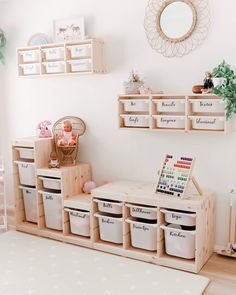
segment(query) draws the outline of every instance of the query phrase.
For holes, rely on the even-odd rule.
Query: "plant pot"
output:
[[[123,83],[124,93],[127,94],[137,94],[141,93],[139,91],[139,87],[143,86],[145,84],[142,82],[125,82]]]
[[[226,81],[226,78],[220,77],[216,77],[218,78],[212,78],[212,79],[214,86],[214,87],[218,87],[219,85],[219,87],[223,85],[221,84],[225,83],[223,82]]]

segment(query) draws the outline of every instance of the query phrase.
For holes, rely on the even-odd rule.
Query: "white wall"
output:
[[[156,171],[160,168],[165,152],[180,153],[196,156],[197,159],[194,174],[202,187],[210,189],[217,193],[217,244],[225,245],[227,240],[228,194],[230,188],[235,185],[236,165],[235,149],[236,145],[236,134],[232,133],[228,135],[157,133],[137,131],[126,131],[118,130],[117,113],[117,94],[122,91],[122,83],[132,68],[138,70],[146,79],[146,83],[157,89],[161,89],[167,92],[190,92],[193,85],[202,82],[205,70],[211,69],[224,58],[231,64],[236,65],[234,32],[236,25],[235,11],[236,5],[235,0],[228,0],[226,5],[221,1],[211,1],[212,26],[207,40],[196,50],[189,55],[182,58],[167,59],[151,49],[147,41],[143,27],[144,15],[147,0],[102,0],[98,1],[90,0],[40,0],[9,0],[0,3],[0,25],[6,32],[8,43],[6,65],[1,71],[1,79],[5,86],[1,95],[5,98],[4,112],[6,119],[2,129],[4,145],[4,152],[8,166],[8,176],[11,171],[11,140],[16,137],[35,135],[36,124],[41,120],[48,119],[54,122],[59,118],[66,115],[74,115],[83,118],[87,125],[87,133],[81,140],[81,160],[91,163],[93,170],[93,177],[96,181],[122,179],[156,181]],[[24,79],[17,78],[16,55],[16,48],[26,45],[28,38],[37,31],[52,34],[52,20],[76,15],[85,15],[87,34],[105,39],[105,54],[108,73],[104,75]],[[9,200],[13,199],[12,183],[9,179],[8,188]]]

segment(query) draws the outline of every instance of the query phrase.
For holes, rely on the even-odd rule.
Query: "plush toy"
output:
[[[37,135],[41,138],[47,138],[52,137],[52,133],[50,129],[47,127],[50,126],[52,123],[50,121],[44,120],[46,121],[43,121],[39,123],[37,128],[39,132],[39,135]]]
[[[96,188],[96,183],[90,180],[90,181],[85,182],[83,188],[84,189],[82,189],[85,194],[90,194],[92,189]]]
[[[58,159],[57,156],[56,151],[55,153],[54,151],[50,153],[50,159],[48,163],[48,167],[51,168],[60,168],[60,164]]]

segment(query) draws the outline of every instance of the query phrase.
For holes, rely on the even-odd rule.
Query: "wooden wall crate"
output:
[[[105,72],[103,56],[103,41],[96,39],[86,39],[86,40],[61,43],[50,44],[20,48],[17,49],[18,69],[18,77],[35,77],[46,76],[63,75],[88,74],[103,73]]]
[[[229,132],[229,121],[226,121],[225,112],[225,104],[222,99],[211,94],[189,95],[176,95],[153,94],[149,95],[121,95],[118,97],[119,111],[119,127],[122,129],[128,129],[149,130],[163,132],[185,132],[183,133],[198,132],[225,133]]]

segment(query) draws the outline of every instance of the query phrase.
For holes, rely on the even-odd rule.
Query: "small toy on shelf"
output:
[[[50,159],[48,165],[48,166],[50,169],[53,168],[60,168],[60,163],[57,157],[57,155],[55,151],[54,151],[50,153]]]
[[[214,86],[212,79],[212,75],[211,72],[207,71],[205,73],[205,78],[203,82],[204,82],[204,86],[202,90],[202,93],[212,93],[212,89]]]
[[[96,184],[95,182],[90,180],[90,181],[85,182],[83,188],[83,192],[86,194],[90,194],[92,189],[96,188]]]
[[[65,120],[63,123],[63,129],[61,133],[62,134],[58,134],[58,140],[57,142],[58,146],[74,146],[76,144],[76,140],[77,136],[76,133],[71,129],[73,129],[72,124],[70,120]]]
[[[37,127],[39,133],[38,134],[39,137],[42,138],[47,138],[52,137],[52,133],[48,126],[50,126],[52,123],[50,121],[46,120],[41,122],[40,122]]]
[[[129,77],[129,81],[127,83],[126,81],[123,83],[124,89],[125,94],[139,94],[139,88],[144,85],[144,82],[141,80],[139,75],[132,70]]]

